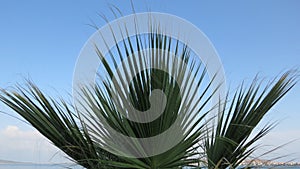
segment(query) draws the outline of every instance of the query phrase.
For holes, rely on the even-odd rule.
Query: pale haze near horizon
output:
[[[109,9],[109,3],[118,6],[125,16],[133,12],[129,1],[79,1],[75,2],[69,1],[62,2],[58,1],[44,2],[30,0],[26,1],[1,1],[0,7],[0,88],[9,88],[18,83],[24,84],[26,78],[30,78],[44,91],[52,96],[62,96],[68,99],[68,93],[71,93],[73,71],[80,51],[84,44],[96,30],[87,24],[95,23],[101,27],[106,23],[97,13],[102,13],[113,21],[114,17]],[[160,1],[156,0],[150,1],[133,1],[136,12],[144,12],[151,11],[169,13],[184,18],[195,25],[206,34],[215,47],[222,61],[224,67],[228,85],[232,92],[243,80],[247,85],[259,72],[259,77],[265,77],[269,80],[286,70],[300,67],[300,20],[299,1],[277,1],[271,0],[262,2],[258,1],[235,1],[214,3],[203,1]],[[0,112],[0,160],[7,160],[46,163],[66,161],[63,154],[53,146],[34,129],[21,121]],[[267,150],[293,140],[295,141],[280,149],[272,156],[290,155],[282,160],[286,161],[293,159],[300,162],[300,120],[300,85],[298,84],[274,107],[263,121],[262,124],[269,122],[279,121],[278,126],[260,143],[265,146],[259,150]],[[18,116],[12,111],[0,103],[0,110],[8,113],[13,116]]]

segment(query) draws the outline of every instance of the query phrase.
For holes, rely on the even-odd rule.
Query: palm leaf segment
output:
[[[209,168],[217,168],[224,169],[228,167],[233,168],[237,167],[256,150],[255,143],[264,136],[273,128],[272,124],[264,126],[257,134],[253,134],[253,131],[266,114],[296,83],[296,78],[295,71],[290,71],[283,74],[276,82],[275,80],[268,84],[264,89],[260,91],[261,85],[257,80],[254,80],[250,87],[246,90],[242,88],[236,92],[232,100],[229,104],[229,106],[225,106],[219,110],[219,114],[218,121],[212,132],[205,141],[205,149],[207,156],[208,164]],[[250,138],[251,134],[255,136],[251,137]],[[227,98],[227,102],[229,102]]]

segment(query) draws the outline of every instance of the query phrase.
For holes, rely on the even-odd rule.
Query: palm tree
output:
[[[99,79],[95,85],[86,85],[79,91],[81,107],[48,97],[36,86],[30,81],[26,87],[19,87],[14,91],[1,90],[0,100],[20,115],[55,145],[81,166],[92,169],[104,168],[180,168],[193,164],[207,161],[208,168],[217,168],[236,167],[255,150],[251,146],[271,129],[271,125],[264,128],[252,139],[248,139],[254,128],[275,103],[285,95],[295,84],[295,75],[289,71],[271,85],[269,85],[259,94],[260,85],[252,84],[248,90],[239,90],[229,105],[229,110],[219,104],[219,114],[215,117],[219,120],[215,127],[207,127],[211,119],[207,116],[212,109],[208,104],[218,89],[212,87],[213,79],[206,81],[206,69],[195,57],[187,45],[166,35],[158,28],[153,26],[151,33],[126,38],[121,42],[115,42],[116,46],[106,56],[95,45],[95,49],[104,69],[99,74]],[[137,111],[147,111],[154,103],[163,102],[163,97],[156,102],[150,99],[157,89],[163,91],[166,100],[164,109],[159,117],[150,122],[138,122],[130,118],[131,109],[125,106],[129,102]],[[157,142],[159,148],[161,144],[173,146],[160,153],[149,154],[149,150],[158,150],[155,146],[146,147],[140,140],[161,134],[175,126],[176,131],[170,133],[176,136],[177,140],[166,140],[162,142]],[[117,137],[105,127],[106,123],[115,131],[133,139],[123,143],[125,149],[120,150],[110,146],[111,140]],[[115,79],[123,81],[131,74],[135,75],[128,84],[122,83],[116,83]],[[122,70],[118,69],[118,62],[122,62],[128,59]],[[127,154],[125,150],[129,150],[136,158]]]

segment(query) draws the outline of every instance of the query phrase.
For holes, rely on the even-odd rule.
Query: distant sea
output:
[[[69,168],[74,169],[84,169],[84,168],[77,165],[67,164],[0,164],[0,169],[65,169]],[[279,166],[273,167],[267,166],[269,167],[258,167],[254,169],[300,169],[300,166]]]
[[[0,169],[65,169],[69,168],[76,169],[85,169],[82,167],[77,165],[71,164],[0,164]]]
[[[266,167],[258,167],[253,169],[300,169],[300,166],[275,166],[273,167],[270,166]]]
[[[266,167],[258,167],[253,169],[300,169],[300,166],[275,166],[273,167],[270,166]]]

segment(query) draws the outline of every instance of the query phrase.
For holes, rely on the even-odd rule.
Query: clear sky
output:
[[[300,67],[300,0],[268,0],[226,1],[176,0],[133,0],[136,12],[144,12],[151,11],[169,13],[183,18],[191,22],[206,34],[215,47],[222,61],[226,74],[227,82],[231,89],[235,89],[243,80],[249,83],[258,72],[260,76],[272,78],[286,70]],[[18,83],[24,83],[24,78],[30,78],[45,92],[55,96],[64,95],[71,92],[73,72],[77,58],[81,49],[89,37],[96,30],[87,24],[94,22],[99,26],[106,24],[98,14],[104,14],[111,20],[115,19],[109,9],[109,3],[118,6],[125,16],[132,13],[130,1],[104,0],[73,1],[69,0],[62,1],[54,0],[50,1],[28,0],[24,1],[10,0],[1,0],[0,5],[0,88],[8,88]],[[52,158],[57,151],[31,127],[18,120],[0,113],[0,159],[39,162],[53,162],[59,160],[58,155]],[[300,161],[300,96],[300,83],[282,99],[267,116],[263,123],[271,121],[280,121],[279,125],[266,137],[262,144],[275,146],[299,139],[279,150],[277,155],[291,154],[288,159],[296,158],[296,161]],[[17,115],[0,103],[0,110],[15,116]]]

